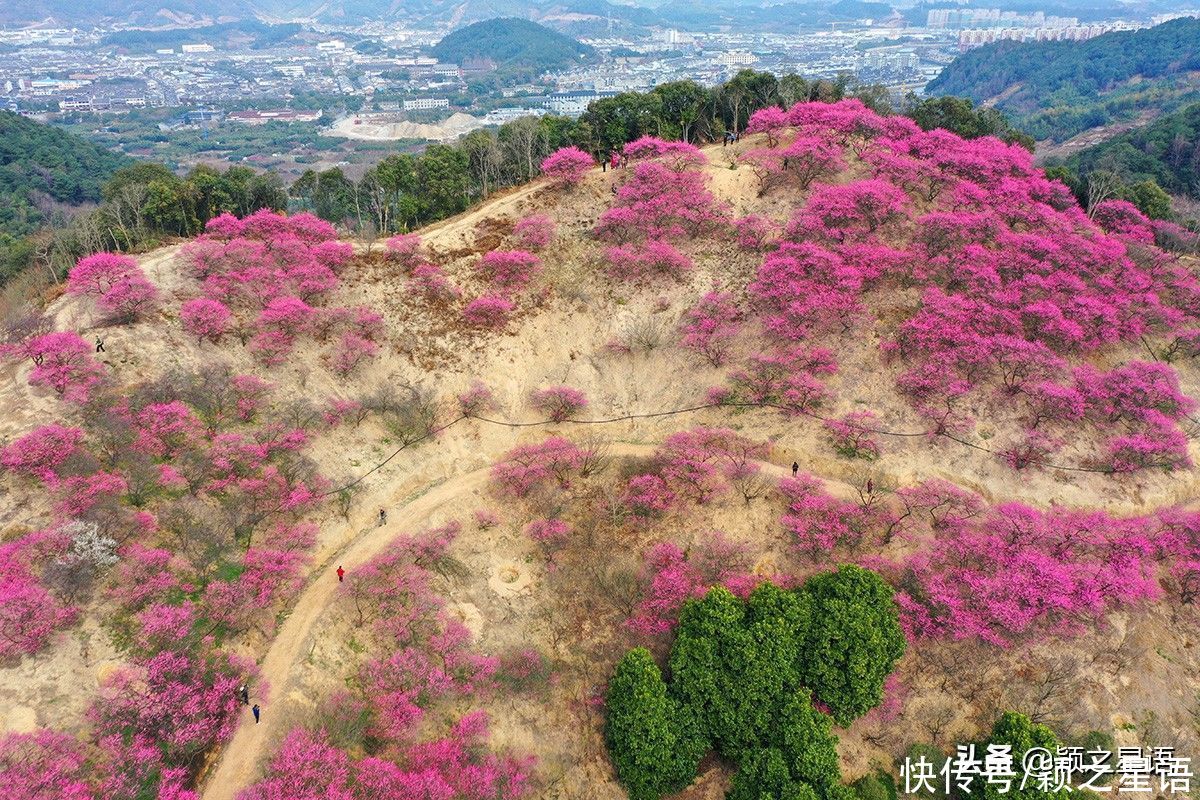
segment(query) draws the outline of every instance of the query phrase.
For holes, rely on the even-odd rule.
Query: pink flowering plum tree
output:
[[[1110,199],[1098,203],[1092,210],[1092,220],[1107,232],[1131,242],[1148,245],[1155,243],[1155,235],[1152,222],[1132,204],[1126,201]]]
[[[422,238],[416,234],[401,234],[388,239],[385,244],[385,249],[388,259],[397,263],[406,271],[411,271],[424,261],[422,254]]]
[[[560,422],[576,416],[587,407],[588,402],[585,394],[577,389],[565,386],[553,386],[534,391],[530,397],[530,405],[539,412],[546,415],[551,421]]]
[[[100,695],[88,714],[97,738],[103,741],[112,737],[128,741],[143,740],[155,744],[166,767],[191,767],[198,755],[230,737],[237,723],[240,704],[236,694],[237,686],[256,674],[252,664],[212,650],[202,642],[195,642],[185,616],[178,620],[172,606],[151,606],[144,613],[143,625],[156,629],[165,614],[173,620],[157,634],[162,648],[157,654],[138,659],[112,674],[102,685]]]
[[[371,340],[354,333],[346,332],[339,340],[331,356],[331,367],[339,376],[346,377],[355,370],[364,362],[375,357],[379,351],[378,346]]]
[[[46,645],[57,630],[74,621],[78,610],[62,603],[37,578],[34,571],[65,553],[69,543],[64,537],[53,531],[39,531],[0,545],[0,661],[7,662],[38,651]]]
[[[676,497],[664,478],[656,474],[643,474],[630,477],[623,496],[623,503],[635,519],[644,521],[659,518],[673,507]]]
[[[201,342],[205,340],[216,342],[230,330],[232,314],[228,307],[219,301],[204,297],[200,297],[185,302],[180,308],[180,317],[185,330]]]
[[[821,378],[837,373],[837,364],[830,350],[797,345],[776,353],[750,354],[743,367],[729,373],[728,386],[715,391],[714,399],[725,403],[775,406],[790,414],[812,413],[828,402],[829,392]]]
[[[880,448],[874,432],[878,425],[876,414],[868,410],[853,411],[836,419],[825,420],[824,426],[831,438],[834,449],[840,454],[848,458],[861,458],[869,460],[879,458]]]
[[[557,185],[561,187],[574,187],[581,183],[589,170],[595,166],[595,160],[588,154],[575,146],[571,146],[558,149],[541,162],[541,172],[547,176]]]
[[[788,234],[797,238],[818,238],[840,242],[867,237],[901,216],[908,205],[908,199],[904,192],[887,182],[875,178],[842,185],[823,185],[814,190],[803,210],[789,223]]]
[[[573,443],[561,437],[551,437],[538,444],[522,445],[512,449],[492,468],[491,479],[494,490],[502,497],[525,497],[536,490],[548,486],[568,487],[573,476],[582,475],[588,460],[585,452]]]
[[[526,526],[525,532],[530,538],[541,546],[546,553],[552,554],[566,545],[570,539],[571,527],[566,521],[554,518],[535,520]]]
[[[677,625],[680,611],[688,600],[702,597],[715,585],[738,582],[746,560],[746,549],[732,542],[719,531],[701,535],[695,545],[686,551],[674,542],[659,542],[644,552],[638,578],[640,598],[625,626],[644,636],[656,636],[670,631]]]
[[[741,312],[734,303],[732,295],[726,292],[714,292],[706,293],[691,309],[685,313],[680,325],[682,346],[699,354],[713,366],[721,366],[727,362],[732,345],[740,329]]]
[[[631,162],[654,160],[677,172],[702,167],[708,163],[707,159],[699,148],[687,142],[674,140],[666,140],[651,136],[643,136],[626,144],[622,149],[623,155]]]
[[[529,251],[541,251],[548,247],[555,239],[557,225],[547,214],[533,214],[522,218],[514,226],[513,233],[521,249]]]
[[[81,258],[69,272],[67,282],[67,289],[70,294],[92,296],[98,298],[108,293],[121,281],[131,274],[139,270],[137,263],[132,257],[117,253],[101,252]]]
[[[22,349],[35,366],[29,376],[30,385],[50,388],[65,400],[78,403],[85,403],[94,389],[105,379],[106,371],[102,364],[93,357],[92,348],[77,334],[69,332],[53,332],[36,337],[26,342]]]
[[[67,427],[55,423],[40,427],[16,439],[0,450],[0,465],[16,473],[37,479],[50,486],[56,485],[62,476],[60,470],[76,452],[84,438],[84,432],[81,428]]]
[[[668,242],[660,240],[650,240],[640,244],[620,245],[607,248],[605,252],[609,274],[617,280],[628,281],[650,280],[663,277],[679,280],[694,268],[692,259]]]
[[[865,312],[861,298],[867,281],[874,277],[856,262],[848,262],[837,252],[812,242],[796,243],[787,242],[766,256],[750,289],[756,304],[764,315],[764,322],[769,333],[781,339],[792,341],[807,338],[810,334],[847,329]]]
[[[294,337],[306,333],[315,316],[315,309],[298,297],[282,296],[271,300],[259,315],[257,322],[260,329],[280,332]]]
[[[686,169],[677,171],[656,160],[639,162],[633,167],[632,174],[619,189],[613,206],[602,214],[594,229],[600,238],[620,244],[647,239],[675,239],[689,238],[720,230],[726,223],[728,210],[718,203],[708,187],[706,175],[698,171]]]
[[[94,296],[99,308],[110,314],[119,322],[132,321],[152,309],[157,302],[158,292],[134,259],[124,255],[102,252],[80,259],[68,275],[67,292],[78,295]]]
[[[823,137],[798,135],[782,147],[754,148],[741,157],[750,167],[759,181],[759,197],[779,187],[791,186],[800,190],[807,190],[814,182],[828,178],[845,168],[841,147]]]
[[[864,542],[867,535],[867,527],[863,509],[858,504],[833,498],[824,489],[820,481],[804,473],[794,478],[787,478],[780,482],[779,490],[788,506],[781,519],[783,527],[794,537],[795,545],[805,556],[815,561],[829,559],[835,552],[856,551]]]
[[[759,463],[769,454],[769,447],[745,438],[726,428],[698,427],[690,430],[680,431],[668,437],[658,449],[652,460],[654,468],[651,473],[663,479],[671,497],[703,504],[734,487],[748,500],[756,493],[751,491],[759,482]]]
[[[319,242],[311,246],[310,253],[317,264],[329,270],[336,275],[340,274],[353,257],[353,247],[350,243],[331,240]]]
[[[906,631],[912,636],[975,638],[1001,646],[1055,634],[1075,634],[1113,609],[1139,604],[1160,595],[1150,555],[1153,551],[1142,520],[1114,520],[1101,512],[1039,511],[1017,503],[1007,503],[968,518],[947,514],[932,530],[933,537],[921,551],[901,564],[897,597]]]
[[[7,793],[30,800],[94,800],[85,750],[74,737],[45,729],[41,729],[30,733],[7,733],[0,736],[0,773],[5,776]]]
[[[490,330],[502,330],[506,325],[512,312],[517,308],[512,301],[502,295],[488,294],[477,298],[469,302],[462,311],[463,318],[469,326]]]
[[[476,380],[463,392],[459,394],[457,398],[461,415],[465,417],[474,417],[496,408],[496,400],[490,388],[482,382]]]
[[[523,288],[531,282],[540,270],[541,262],[537,256],[526,251],[516,250],[512,251],[491,251],[485,254],[476,265],[475,272],[495,289],[502,291],[510,291]]]
[[[773,148],[778,145],[781,131],[789,125],[788,113],[778,106],[768,106],[755,112],[750,117],[745,132],[749,134],[765,134],[769,147]]]
[[[734,220],[734,228],[739,248],[749,251],[760,251],[765,249],[770,242],[774,233],[774,225],[767,219],[758,215],[751,214]]]

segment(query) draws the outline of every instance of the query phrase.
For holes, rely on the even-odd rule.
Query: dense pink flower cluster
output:
[[[425,261],[422,252],[422,238],[417,234],[401,234],[389,238],[384,245],[388,259],[397,262],[406,271],[410,272]]]
[[[796,345],[773,353],[756,353],[749,356],[742,367],[729,373],[727,387],[715,387],[709,394],[714,402],[757,404],[776,406],[790,413],[811,413],[827,402],[829,393],[821,378],[837,373],[837,364],[831,351],[825,348]]]
[[[0,465],[15,472],[38,479],[47,485],[54,486],[62,476],[61,469],[75,453],[85,434],[82,429],[65,427],[57,423],[50,423],[18,438],[0,450]]]
[[[720,532],[712,532],[702,537],[695,546],[685,551],[673,542],[659,542],[643,553],[639,579],[641,597],[626,625],[640,634],[651,636],[671,631],[677,623],[680,609],[687,600],[703,596],[714,585],[723,584],[744,590],[752,584],[742,570],[746,549],[730,541]]]
[[[658,160],[645,160],[632,167],[631,174],[618,189],[613,206],[602,214],[595,227],[596,234],[605,240],[622,243],[653,239],[683,239],[718,230],[726,223],[727,211],[716,199],[708,188],[706,175],[693,169],[676,169]]]
[[[485,253],[475,267],[475,272],[493,288],[505,292],[509,292],[523,288],[533,280],[540,270],[541,263],[539,258],[530,252],[518,250],[508,251],[495,250]]]
[[[491,477],[494,490],[502,496],[523,497],[538,489],[555,485],[562,487],[568,486],[572,478],[582,470],[586,461],[585,453],[573,443],[560,437],[551,437],[538,444],[517,446],[507,453],[502,460],[492,467]]]
[[[526,795],[532,760],[499,756],[481,751],[487,738],[487,717],[483,711],[467,714],[453,726],[445,738],[414,745],[389,758],[375,756],[354,760],[343,750],[332,745],[324,732],[311,732],[303,728],[293,729],[268,767],[267,777],[239,795],[239,800],[372,800],[383,797],[437,800],[459,798],[514,800]]]
[[[555,238],[557,226],[549,216],[544,214],[534,214],[522,218],[514,226],[513,233],[521,248],[526,250],[539,251],[549,246]]]
[[[559,149],[543,160],[540,166],[542,173],[547,176],[558,185],[565,187],[575,186],[582,182],[587,172],[595,166],[595,161],[590,155],[576,147],[572,146]]]
[[[491,330],[499,330],[504,328],[508,321],[509,317],[516,307],[515,303],[502,295],[494,294],[487,294],[479,297],[469,302],[462,311],[462,316],[467,323],[474,327]]]
[[[86,753],[74,737],[46,730],[39,730],[32,733],[10,733],[0,738],[0,774],[5,778],[5,792],[12,796],[34,800],[94,800],[86,764]]]
[[[0,545],[0,662],[7,662],[24,654],[35,652],[43,647],[57,629],[73,621],[76,615],[76,609],[57,598],[43,586],[37,575],[43,565],[63,555],[70,544],[54,531],[43,531],[27,535],[18,540]]]
[[[158,292],[134,259],[128,256],[105,252],[100,252],[80,259],[68,274],[67,291],[71,294],[94,297],[99,308],[108,313],[118,322],[130,322],[153,309],[158,301]]]
[[[1184,603],[1194,599],[1200,576],[1200,513],[1171,509],[1140,517],[1119,518],[1098,511],[1040,510],[1015,502],[989,506],[978,495],[935,479],[887,496],[871,495],[853,501],[832,497],[818,480],[803,474],[779,484],[786,506],[780,522],[802,552],[814,560],[855,559],[883,573],[896,586],[903,624],[910,637],[943,637],[980,640],[1002,646],[1052,635],[1070,635],[1101,621],[1108,612],[1158,598],[1167,588]],[[862,555],[862,550],[884,548],[898,541],[903,556],[892,558]]]
[[[617,245],[607,248],[605,252],[609,275],[618,280],[629,281],[650,280],[662,277],[668,277],[676,280],[680,279],[694,267],[691,259],[668,242],[660,240],[651,240],[638,244]]]
[[[687,142],[663,139],[651,136],[643,136],[624,145],[621,153],[631,162],[655,160],[676,171],[704,167],[709,161],[699,148]]]
[[[760,462],[769,454],[769,447],[751,441],[729,429],[699,427],[670,435],[656,451],[645,472],[634,476],[628,482],[624,497],[626,508],[635,518],[645,520],[658,517],[682,501],[704,504],[733,488],[749,498],[760,478]]]
[[[344,375],[378,351],[376,343],[383,332],[382,317],[369,309],[325,306],[325,301],[339,284],[338,275],[354,255],[351,244],[336,241],[334,227],[308,214],[285,216],[262,210],[242,220],[225,214],[210,221],[205,235],[187,244],[183,252],[193,276],[201,282],[202,296],[186,301],[179,311],[185,329],[199,339],[214,341],[234,332],[265,367],[285,363],[299,339],[310,335],[324,341],[332,337],[339,343],[328,357],[333,369]],[[395,258],[419,260],[420,238],[398,237],[387,244]]]
[[[815,560],[836,549],[856,550],[866,538],[866,520],[863,510],[855,503],[837,499],[826,493],[820,481],[806,474],[800,474],[793,478],[787,478],[780,483],[779,490],[786,503],[786,510],[781,519],[781,524],[794,538],[796,547],[807,556]]]
[[[472,417],[492,409],[496,406],[496,401],[490,388],[486,385],[479,381],[474,381],[468,389],[457,396],[460,411],[464,417]]]
[[[797,135],[783,148],[769,142],[768,148],[755,148],[745,153],[741,158],[747,163],[758,179],[760,197],[779,187],[790,186],[806,191],[814,182],[830,177],[845,167],[841,145],[820,136]]]
[[[552,551],[562,547],[570,537],[571,527],[565,520],[551,518],[536,520],[526,526],[526,534],[532,539],[542,545],[545,549]]]
[[[839,418],[826,420],[824,426],[831,438],[834,448],[839,454],[851,458],[873,459],[879,457],[880,449],[874,434],[878,423],[876,415],[868,409],[847,413]]]
[[[771,221],[758,215],[751,214],[737,219],[733,223],[738,245],[741,249],[751,251],[760,251],[766,248],[770,243],[775,230]]]
[[[765,113],[754,125],[779,142],[746,154],[765,181],[813,184],[807,198],[791,217],[784,240],[766,255],[749,292],[769,334],[784,344],[849,334],[871,322],[873,293],[886,290],[892,298],[919,287],[919,303],[888,310],[883,346],[885,356],[904,366],[896,385],[926,419],[932,432],[964,432],[973,424],[963,409],[986,391],[999,391],[1028,424],[1002,455],[1009,463],[1028,466],[1040,463],[1060,445],[1067,425],[1092,424],[1101,440],[1095,459],[1098,466],[1116,471],[1187,465],[1186,442],[1178,423],[1189,402],[1160,410],[1148,396],[1134,397],[1135,413],[1106,415],[1083,358],[1121,342],[1142,344],[1168,356],[1193,351],[1200,338],[1200,280],[1176,259],[1155,248],[1155,226],[1126,202],[1100,203],[1090,221],[1063,184],[1046,179],[1023,149],[987,137],[968,141],[943,130],[925,132],[903,117],[880,117],[855,100],[836,103],[801,103],[789,110],[785,127],[776,112]],[[871,173],[846,183],[814,184],[841,169],[848,149]],[[805,377],[795,407],[812,408],[816,384]]]

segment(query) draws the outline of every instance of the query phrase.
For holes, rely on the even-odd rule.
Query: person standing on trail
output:
[[[794,461],[792,465],[792,475],[794,479],[797,476],[799,468],[798,463]]]
[[[873,494],[873,479],[868,478],[866,485],[866,492],[868,495]]]
[[[95,340],[96,353],[101,353],[106,352],[103,341],[98,335]]]
[[[378,525],[381,526],[385,525],[387,521],[387,517],[385,509],[381,508],[379,511],[378,520]]]
[[[248,688],[244,683],[239,688],[239,695],[243,705],[249,705]]]
[[[345,571],[340,564],[336,571],[338,578],[339,583],[344,581],[344,577]]]
[[[260,722],[260,716],[261,710],[259,704],[254,704],[251,710],[252,710],[256,725]]]
[[[610,155],[609,160],[610,167],[615,170],[618,166],[620,157],[617,151],[613,150]]]

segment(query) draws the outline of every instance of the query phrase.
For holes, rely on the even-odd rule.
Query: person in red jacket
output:
[[[343,582],[344,578],[345,571],[340,564],[336,571],[338,578],[339,582]]]

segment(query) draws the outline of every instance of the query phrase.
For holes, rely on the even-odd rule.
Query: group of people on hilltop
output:
[[[614,171],[619,167],[626,167],[628,164],[628,157],[616,150],[610,150],[604,157],[599,159],[602,167],[602,171],[606,171],[611,167]]]

